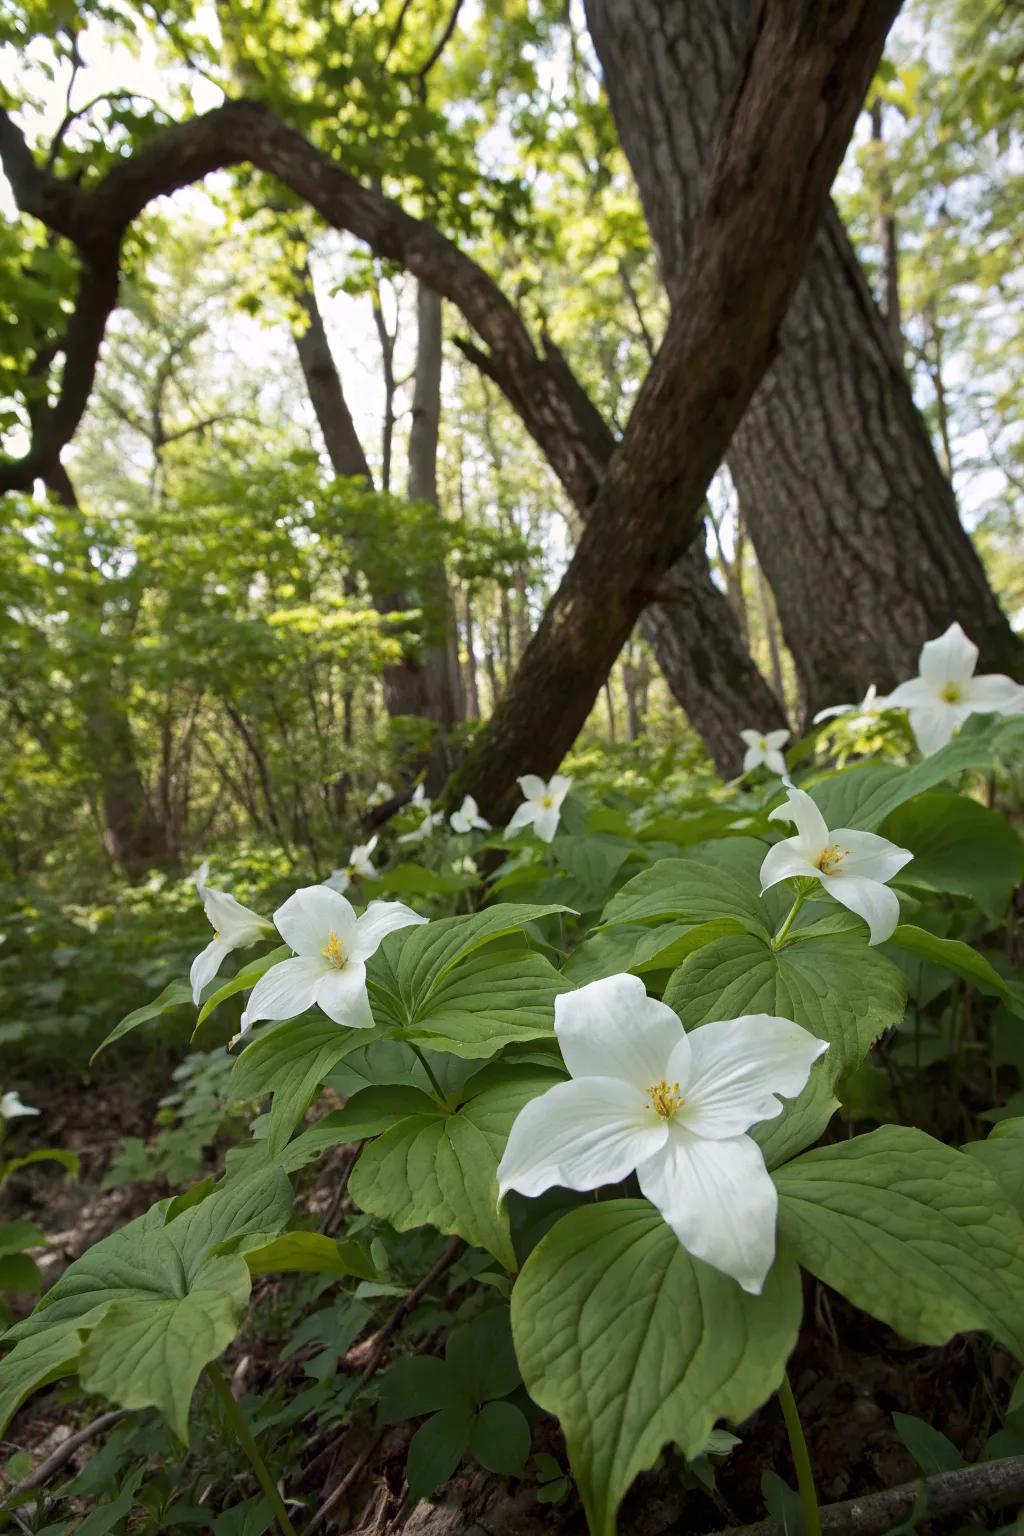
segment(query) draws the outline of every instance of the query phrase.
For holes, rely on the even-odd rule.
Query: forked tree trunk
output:
[[[998,607],[973,544],[961,526],[951,486],[941,470],[894,343],[831,204],[804,280],[781,327],[779,353],[733,438],[726,457],[757,554],[773,589],[785,637],[793,653],[808,710],[859,697],[871,680],[884,689],[914,673],[920,644],[958,619],[981,647],[981,668],[1024,677],[1024,648]],[[751,6],[739,0],[586,0],[587,15],[623,148],[632,166],[671,297],[680,292],[710,149],[746,38]]]

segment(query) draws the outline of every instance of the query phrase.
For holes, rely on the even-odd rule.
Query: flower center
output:
[[[766,739],[762,737],[759,742],[759,747],[761,751],[767,750],[767,744]]]
[[[830,874],[840,865],[844,857],[848,855],[851,850],[842,848],[837,844],[832,844],[822,852],[817,861],[817,868],[824,874]]]
[[[941,697],[945,702],[954,703],[960,702],[962,698],[962,691],[959,685],[952,683],[948,683],[942,690]]]
[[[330,929],[326,945],[322,951],[323,957],[333,966],[339,969],[344,966],[346,958],[345,951],[341,940],[334,931]]]
[[[541,806],[545,808],[551,808],[553,805],[553,797],[549,794],[542,797],[541,802]]]
[[[660,1116],[667,1119],[673,1117],[684,1102],[678,1081],[670,1085],[664,1078],[647,1089],[648,1100],[644,1107],[651,1109]]]
[[[213,937],[215,941],[219,941],[222,936],[219,930],[214,930]]]

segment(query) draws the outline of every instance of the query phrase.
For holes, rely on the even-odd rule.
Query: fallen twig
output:
[[[923,1478],[872,1494],[821,1507],[822,1532],[857,1536],[881,1536],[910,1517],[934,1519],[957,1513],[971,1506],[1001,1499],[1024,1498],[1024,1455],[981,1463],[968,1467]],[[780,1528],[774,1520],[767,1520],[718,1532],[714,1536],[780,1536]]]
[[[66,1439],[15,1486],[5,1498],[4,1508],[17,1498],[41,1486],[72,1457],[79,1448],[98,1435],[113,1427],[128,1415],[128,1410],[115,1410],[103,1414]]]

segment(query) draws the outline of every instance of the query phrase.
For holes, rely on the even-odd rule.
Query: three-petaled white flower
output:
[[[941,637],[925,643],[920,653],[918,677],[900,684],[888,698],[889,707],[908,709],[910,725],[922,754],[930,755],[948,743],[971,714],[981,712],[1012,714],[1024,712],[1024,688],[1003,674],[974,677],[979,649],[966,635],[958,622],[954,622]]]
[[[539,838],[548,844],[552,841],[558,828],[561,807],[572,784],[572,778],[556,774],[547,783],[537,775],[529,774],[519,777],[518,781],[525,797],[524,803],[517,808],[507,826],[505,834],[511,834],[531,825]]]
[[[367,990],[365,964],[390,932],[427,921],[400,902],[372,901],[358,918],[348,898],[324,885],[300,888],[274,914],[274,923],[295,956],[274,965],[255,985],[241,1019],[241,1035],[261,1019],[283,1020],[291,1018],[316,1005],[336,1023],[358,1028],[371,1027],[373,1022]]]
[[[829,895],[867,922],[871,946],[888,940],[900,919],[899,899],[886,885],[913,857],[912,853],[875,834],[850,828],[829,829],[814,800],[805,792],[790,785],[787,800],[770,813],[769,820],[787,820],[797,824],[797,835],[775,844],[767,854],[760,869],[762,892],[784,880],[802,876],[818,879]]]
[[[828,1046],[790,1020],[761,1014],[705,1024],[687,1035],[674,1011],[646,994],[642,979],[622,974],[599,980],[555,999],[555,1029],[571,1081],[558,1084],[526,1105],[516,1118],[497,1174],[501,1197],[511,1188],[533,1197],[555,1185],[586,1192],[636,1173],[642,1193],[655,1205],[687,1251],[734,1278],[750,1293],[759,1294],[774,1257],[778,1195],[757,1143],[745,1133],[756,1123],[777,1116],[783,1107],[776,1094],[794,1097],[804,1088],[813,1063]]]
[[[40,1114],[39,1110],[22,1103],[18,1090],[9,1090],[0,1095],[0,1118],[7,1120],[28,1116],[36,1116]]]
[[[375,879],[377,873],[371,857],[378,843],[378,838],[375,834],[367,844],[353,846],[348,864],[344,868],[335,869],[323,883],[328,887],[342,894],[347,890],[354,879]]]
[[[878,694],[876,686],[873,682],[868,688],[863,700],[859,704],[830,706],[817,712],[813,718],[813,724],[818,724],[828,719],[847,715],[851,717],[846,723],[853,731],[862,731],[874,724],[878,718],[889,706],[890,701],[887,696]]]
[[[770,771],[781,776],[786,772],[785,756],[781,749],[790,738],[790,732],[784,728],[763,733],[752,730],[741,730],[740,735],[747,747],[743,764],[743,772],[748,773],[762,765],[766,766]]]
[[[491,824],[480,815],[477,803],[473,797],[467,793],[460,808],[452,812],[450,816],[450,823],[453,830],[459,834],[465,834],[474,829],[483,830],[490,830]]]
[[[395,791],[393,787],[385,781],[379,779],[367,800],[367,807],[372,808],[394,797]]]
[[[255,943],[273,933],[273,925],[240,903],[231,894],[207,887],[208,865],[205,861],[194,877],[197,890],[204,907],[204,911],[214,930],[213,940],[194,959],[189,973],[194,1003],[198,1005],[203,989],[217,975],[225,957],[235,949]]]

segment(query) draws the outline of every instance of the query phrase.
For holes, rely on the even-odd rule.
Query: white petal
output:
[[[539,807],[534,820],[534,830],[537,836],[546,843],[551,843],[558,829],[560,815],[558,806],[553,805],[549,807]]]
[[[668,1140],[668,1122],[645,1109],[643,1095],[628,1084],[604,1078],[585,1078],[556,1085],[523,1107],[514,1123],[497,1173],[500,1195],[512,1188],[527,1196],[535,1196],[554,1186],[586,1191],[623,1179]]]
[[[641,1191],[656,1206],[688,1252],[732,1277],[749,1293],[759,1294],[774,1257],[778,1196],[757,1144],[745,1136],[715,1141],[703,1140],[674,1123],[666,1146],[637,1169]]]
[[[203,988],[218,974],[221,965],[228,954],[236,947],[232,939],[221,936],[212,940],[193,960],[189,977],[192,987],[194,1003],[198,1005]]]
[[[898,685],[888,697],[888,707],[905,709],[930,708],[941,702],[941,690],[920,678],[914,678]]]
[[[347,869],[335,869],[323,883],[327,887],[340,893],[344,893],[349,887],[351,879]]]
[[[823,875],[820,880],[827,892],[843,905],[865,920],[869,928],[869,945],[886,942],[899,922],[900,910],[898,897],[888,886],[864,877],[850,876],[831,877]]]
[[[510,819],[506,828],[506,835],[511,834],[533,824],[540,810],[539,803],[529,800],[518,807]]]
[[[962,715],[956,706],[942,703],[935,703],[926,708],[912,708],[909,712],[909,722],[918,746],[924,756],[930,756],[951,741],[955,730],[962,724],[967,715]]]
[[[594,1077],[621,1079],[646,1097],[647,1089],[667,1077],[669,1060],[677,1046],[685,1046],[686,1036],[677,1015],[663,1003],[648,996],[642,978],[619,973],[558,996],[555,1001],[555,1030],[566,1066],[575,1079]]]
[[[560,808],[570,789],[573,781],[571,777],[555,774],[551,779],[547,787],[548,794],[552,797],[555,809]]]
[[[790,838],[776,844],[769,849],[762,864],[760,874],[762,892],[786,879],[805,876],[817,877],[819,872],[816,866],[809,861],[800,849],[800,838]]]
[[[769,813],[769,820],[781,820],[793,822],[798,828],[798,840],[802,843],[805,856],[813,860],[827,845],[829,840],[828,828],[820,811],[810,795],[792,786],[785,802]]]
[[[450,818],[450,823],[453,831],[460,835],[468,833],[471,828],[471,824],[460,809],[451,813]]]
[[[812,720],[812,724],[818,724],[827,719],[840,716],[850,711],[854,706],[845,704],[843,705],[831,706],[821,710],[816,713]]]
[[[1024,711],[1024,689],[1007,676],[998,673],[970,679],[964,689],[964,701],[970,705],[973,712],[996,712],[1006,714],[1015,714]]]
[[[761,733],[752,729],[744,729],[739,732],[740,737],[749,748],[758,748],[760,744],[762,737]]]
[[[357,1028],[373,1027],[373,1020],[367,991],[365,965],[358,961],[349,961],[340,968],[331,967],[329,971],[321,975],[316,987],[315,1002],[335,1023]]]
[[[764,761],[769,770],[781,777],[786,771],[787,766],[785,756],[781,751],[770,748],[764,753]]]
[[[850,877],[863,877],[882,883],[889,882],[914,856],[911,852],[876,834],[849,828],[836,828],[830,834],[833,843],[844,850],[844,856],[829,878],[836,880],[844,880]]]
[[[518,781],[525,797],[532,801],[539,801],[546,793],[548,787],[543,779],[533,774],[519,776]]]
[[[303,957],[283,960],[276,964],[259,979],[250,996],[242,1020],[242,1033],[261,1019],[283,1020],[297,1016],[314,1005],[318,983],[328,969],[332,969],[325,960]]]
[[[794,1098],[805,1086],[813,1063],[828,1048],[826,1044],[789,1019],[761,1014],[705,1024],[688,1034],[691,1056],[689,1081],[684,1090],[685,1103],[679,1112],[679,1122],[693,1134],[717,1140],[739,1136],[754,1124],[777,1116],[784,1108],[776,1094]]]
[[[777,749],[783,746],[789,741],[791,732],[787,729],[778,729],[767,732],[764,739],[768,748]]]
[[[355,911],[348,899],[339,892],[325,885],[300,888],[274,912],[274,921],[283,939],[296,953],[304,957],[320,959],[332,933],[339,939],[346,953],[350,953],[356,925]]]
[[[978,659],[978,648],[966,635],[958,622],[954,622],[941,637],[925,643],[920,654],[919,674],[924,681],[939,689],[949,683],[964,683],[973,675]]]
[[[743,772],[747,773],[752,771],[763,763],[764,759],[764,754],[758,742],[748,747],[743,760]]]
[[[350,959],[356,961],[364,961],[374,954],[385,937],[390,933],[409,926],[422,924],[428,921],[401,902],[371,901],[356,923],[352,943],[345,946]]]
[[[19,1093],[15,1090],[9,1090],[0,1097],[0,1118],[7,1120],[28,1116],[38,1116],[40,1113],[39,1109],[28,1106],[22,1103]]]
[[[204,887],[202,891],[204,909],[207,917],[215,931],[225,936],[237,932],[259,930],[266,924],[259,914],[244,906],[228,893]]]

